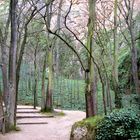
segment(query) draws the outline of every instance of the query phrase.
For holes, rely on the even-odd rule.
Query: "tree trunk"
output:
[[[20,77],[20,71],[23,57],[24,53],[25,47],[27,40],[28,29],[28,25],[32,19],[35,15],[34,13],[36,9],[36,7],[32,12],[29,18],[26,22],[24,28],[24,37],[21,44],[21,49],[18,45],[17,50],[17,54],[16,58],[17,60],[16,75],[16,98],[15,111],[16,113],[17,107],[18,93],[18,89]],[[21,38],[21,34],[20,32],[18,43],[19,46],[20,44]],[[19,56],[18,57],[18,52],[19,52]],[[18,49],[20,48],[20,53],[19,50]],[[16,114],[15,117],[16,119]]]
[[[114,51],[113,58],[114,56],[113,71],[113,80],[114,78],[113,82],[114,86],[115,100],[115,107],[117,108],[121,108],[122,106],[121,100],[121,96],[119,91],[118,82],[118,48],[117,33],[117,14],[118,0],[115,0],[114,3]]]
[[[0,90],[0,132],[2,132],[3,126],[4,125],[3,122],[4,124],[2,117],[4,116],[3,105],[2,94]]]
[[[112,99],[110,91],[110,84],[107,76],[106,78],[106,86],[107,100],[107,105],[110,109],[111,112],[112,110]]]
[[[41,108],[42,111],[45,110],[45,83],[46,73],[47,61],[47,46],[45,51],[46,51],[45,53],[43,66],[42,79],[42,87],[41,91],[42,95]]]
[[[9,10],[9,13],[8,18],[6,23],[5,32],[4,30],[4,34],[3,36],[1,28],[0,30],[0,34],[1,38],[0,36],[1,50],[1,54],[2,66],[1,64],[2,69],[2,73],[3,87],[3,99],[5,104],[6,110],[7,113],[8,111],[8,103],[9,97],[8,99],[9,93],[9,89],[8,82],[9,84],[8,79],[8,64],[7,66],[8,60],[7,49],[6,44],[9,31],[10,19],[11,21],[10,16],[10,14],[11,10]],[[8,120],[6,117],[6,123],[7,121],[6,126],[7,129],[5,130],[8,131]]]
[[[56,70],[56,74],[58,77],[60,72],[59,63],[59,56],[60,58],[59,54],[60,50],[59,52],[60,46],[59,47],[60,43],[60,40],[61,39],[57,38],[56,43],[56,49],[55,56]],[[60,27],[61,21],[61,13],[62,15],[61,11],[62,3],[63,5],[63,0],[61,0],[59,4],[59,5],[58,9],[59,7],[58,12],[57,21],[57,25],[58,33],[57,31],[58,35],[61,27],[61,25]]]
[[[105,91],[105,85],[103,79],[104,78],[99,78],[101,79],[102,91],[103,103],[103,107],[105,115],[107,115],[106,100]]]
[[[20,70],[22,62],[23,54],[24,54],[25,46],[27,38],[27,27],[25,27],[25,32],[24,37],[22,42],[20,51],[19,56],[18,58],[17,56],[15,57],[19,60],[17,60],[16,75],[16,98],[15,111],[15,120],[16,118],[17,105],[18,95],[18,91],[20,76]]]
[[[95,72],[94,69],[94,64],[92,60],[91,55],[93,55],[93,34],[94,30],[95,14],[95,0],[90,0],[88,1],[89,7],[89,16],[88,31],[87,44],[87,48],[90,52],[90,54],[88,54],[88,69],[86,73],[86,92],[85,96],[86,100],[86,116],[89,117],[96,115],[96,93],[94,89],[95,84],[94,83],[95,80],[93,79],[95,78],[94,73]]]
[[[52,111],[53,109],[52,101],[53,87],[53,56],[52,47],[49,48],[48,57],[48,65],[49,69],[48,76],[48,86],[47,90],[46,103],[46,110],[48,111]]]
[[[1,34],[0,32],[1,38],[1,47],[2,57],[1,55],[2,59],[2,67],[1,65],[2,69],[2,76],[3,84],[3,88],[4,102],[7,107],[8,101],[9,88],[8,85],[8,79],[7,70],[8,72],[7,63],[7,58],[6,43],[6,39],[2,37],[2,32],[0,29]]]
[[[136,94],[138,95],[138,104],[140,109],[140,88],[138,74],[138,66],[137,65],[138,61],[137,58],[138,60],[137,55],[137,49],[135,45],[134,36],[132,29],[132,25],[133,26],[132,24],[129,28],[131,39],[131,56],[132,70],[132,74],[135,87]]]
[[[53,87],[52,88],[53,82],[53,50],[52,43],[50,39],[51,39],[49,36],[48,30],[50,27],[51,20],[52,16],[53,15],[49,13],[52,13],[52,4],[50,0],[50,4],[46,7],[47,9],[46,11],[47,19],[43,19],[45,20],[47,37],[48,41],[50,41],[50,44],[49,42],[47,48],[48,46],[48,71],[49,69],[48,74],[48,81],[47,90],[46,95],[47,93],[46,98],[46,102],[45,107],[46,111],[53,111],[52,95],[53,93],[52,89]]]
[[[38,90],[37,92],[38,89],[38,76],[37,63],[37,48],[38,44],[35,49],[34,58],[34,85],[33,89],[34,101],[34,110],[38,104],[37,95]]]
[[[11,41],[9,53],[9,87],[8,104],[8,108],[7,106],[8,110],[7,112],[8,114],[8,123],[9,128],[14,127],[12,126],[16,126],[15,113],[16,94],[16,54],[17,50],[16,52],[17,46],[17,6],[18,0],[11,0],[10,7],[11,5]]]

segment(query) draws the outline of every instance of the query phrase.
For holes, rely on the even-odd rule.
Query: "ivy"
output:
[[[116,110],[111,113],[107,116],[99,123],[97,127],[96,138],[98,140],[121,140],[136,139],[140,138],[140,119],[138,114],[130,109],[123,109],[119,110]]]

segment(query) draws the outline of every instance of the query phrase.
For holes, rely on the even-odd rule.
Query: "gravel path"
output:
[[[85,119],[85,113],[80,111],[62,111],[67,115],[63,116],[58,116],[51,118],[26,118],[18,119],[18,121],[17,121],[20,125],[17,126],[20,127],[21,131],[17,132],[12,132],[4,135],[0,134],[0,140],[69,140],[70,135],[71,127],[74,123],[75,122],[83,119],[84,117]],[[28,114],[30,116],[45,116],[37,112],[39,111],[37,110],[32,109],[30,106],[18,106],[18,111],[21,113],[17,113],[17,116],[24,116]],[[22,111],[25,112],[23,111],[29,112],[27,111],[34,112],[35,110],[35,113],[22,113]],[[45,123],[43,124],[28,124],[28,125],[26,123]],[[23,126],[23,124],[21,125],[21,123],[25,123]]]

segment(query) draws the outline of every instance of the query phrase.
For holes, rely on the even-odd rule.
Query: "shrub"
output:
[[[129,109],[122,109],[120,110],[116,110],[111,113],[107,116],[98,124],[96,132],[96,139],[99,140],[127,140],[131,139],[136,140],[139,138],[140,138],[140,120],[139,115],[135,112]]]

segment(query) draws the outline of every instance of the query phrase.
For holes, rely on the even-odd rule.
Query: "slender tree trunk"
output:
[[[55,61],[56,65],[55,68],[56,66],[55,70],[56,76],[59,76],[60,72],[59,63],[59,56],[60,58],[59,54],[60,50],[59,52],[60,46],[59,47],[60,41],[57,39],[56,44],[57,45],[56,48],[55,52],[56,50],[55,55]]]
[[[60,58],[59,54],[60,50],[59,51],[60,47],[59,44],[60,46],[60,39],[57,38],[56,43],[56,49],[55,56],[56,70],[56,75],[60,76],[59,75],[60,71],[59,64],[59,56]],[[61,10],[62,12],[61,8],[63,3],[63,0],[61,0],[59,4],[58,10],[57,23],[58,35],[59,33],[60,29],[61,25],[60,27],[61,21]]]
[[[49,48],[48,57],[48,65],[49,69],[48,78],[48,86],[47,90],[46,105],[46,110],[48,111],[52,111],[53,109],[52,101],[53,87],[53,56],[52,47]]]
[[[114,52],[113,56],[114,58],[113,73],[114,77],[118,83],[118,48],[117,33],[117,11],[118,7],[117,9],[118,5],[117,7],[118,1],[119,0],[115,0],[114,3]]]
[[[8,83],[8,79],[7,70],[8,72],[7,63],[7,53],[6,46],[6,42],[4,38],[2,38],[2,31],[1,34],[1,47],[2,57],[1,55],[2,59],[2,67],[1,65],[2,69],[2,74],[3,86],[3,90],[4,100],[6,107],[8,104],[8,98],[9,90]]]
[[[94,116],[94,114],[93,109],[94,111],[93,106],[93,98],[90,87],[89,74],[89,72],[86,72],[85,76],[86,74],[85,78],[86,76],[86,89],[85,93],[86,105],[86,116],[87,118],[93,116]]]
[[[42,87],[41,91],[42,95],[41,108],[42,111],[45,110],[45,83],[46,73],[47,61],[47,46],[45,51],[46,51],[45,53],[43,66],[42,79]]]
[[[4,124],[3,119],[1,119],[4,115],[3,105],[2,94],[0,90],[0,132],[2,132],[3,126],[4,125],[3,122]]]
[[[34,85],[33,89],[34,101],[34,107],[35,109],[38,104],[37,98],[37,94],[38,90],[37,92],[38,88],[38,76],[37,63],[37,50],[38,46],[37,48],[38,44],[35,49],[34,58]]]
[[[106,86],[107,100],[107,104],[110,109],[111,112],[112,110],[112,99],[110,91],[110,84],[108,78],[106,78]]]
[[[117,108],[121,108],[122,106],[121,100],[121,96],[119,91],[118,80],[118,48],[117,33],[117,14],[118,4],[118,0],[115,0],[114,3],[114,55],[113,53],[114,58],[113,71],[113,80],[114,78],[113,82],[114,86],[115,100],[115,107]]]
[[[101,79],[102,91],[103,103],[103,107],[105,115],[107,114],[106,102],[105,89],[105,85],[103,79],[104,78],[99,78]]]
[[[23,40],[21,46],[20,52],[18,58],[17,56],[15,57],[19,60],[17,60],[16,75],[16,97],[15,112],[15,120],[16,118],[17,105],[18,95],[18,91],[20,76],[20,72],[22,61],[23,56],[25,48],[25,46],[27,38],[27,28],[25,25],[25,32]]]
[[[98,79],[97,74],[95,69],[94,79],[93,92],[94,93],[93,96],[94,105],[95,115],[97,114],[98,110],[98,98],[97,91]]]
[[[1,28],[0,30],[0,34],[1,38],[0,36],[1,50],[1,54],[2,66],[1,64],[2,69],[2,73],[3,87],[3,99],[5,104],[6,110],[6,115],[8,111],[8,104],[9,96],[8,98],[9,94],[9,88],[8,83],[9,85],[8,76],[8,66],[7,62],[8,64],[7,49],[6,44],[9,31],[10,21],[11,20],[10,17],[11,19],[10,14],[11,10],[10,8],[8,18],[6,23],[5,32],[4,30],[4,34],[3,36]],[[8,120],[6,117],[6,131],[8,131]]]
[[[53,105],[52,101],[53,95],[53,89],[52,91],[53,87],[53,50],[52,43],[50,39],[49,34],[47,31],[47,37],[48,41],[50,41],[51,43],[48,43],[48,70],[49,68],[48,77],[48,81],[47,90],[46,95],[47,93],[46,98],[46,102],[45,107],[46,111],[53,111]],[[50,25],[52,16],[51,12],[52,14],[52,4],[51,2],[53,1],[50,1],[50,5],[47,6],[46,15],[47,15],[47,19],[44,19],[46,26],[46,32],[50,27]]]
[[[16,126],[15,113],[16,94],[16,54],[17,50],[16,52],[17,46],[17,6],[18,0],[11,0],[11,5],[10,3],[11,9],[11,41],[9,53],[9,88],[8,109],[8,120],[9,126],[8,124],[9,128],[10,128],[14,126]]]
[[[91,55],[93,55],[93,35],[95,19],[95,0],[90,0],[88,1],[89,7],[89,15],[88,32],[87,45],[87,49],[89,50],[91,54],[88,54],[88,69],[86,73],[86,96],[85,94],[86,102],[86,117],[90,117],[95,115],[96,113],[96,93],[94,89],[94,80],[95,82],[94,77],[95,79],[94,72],[95,72],[94,69],[94,65],[92,60],[90,56]]]

